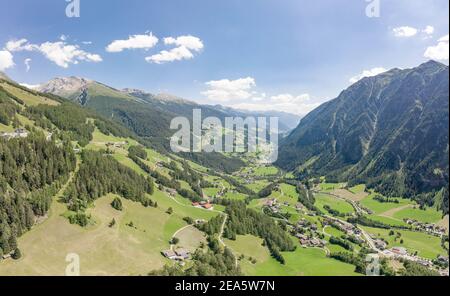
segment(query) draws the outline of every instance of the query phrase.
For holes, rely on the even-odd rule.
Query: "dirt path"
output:
[[[80,161],[78,157],[77,156],[76,162],[76,166],[73,172],[71,172],[67,181],[66,182],[56,194],[53,198],[53,200],[49,210],[45,218],[38,219],[36,224],[33,227],[41,224],[48,220],[51,216],[56,215],[61,215],[66,210],[63,204],[59,202],[59,200],[64,194],[68,187],[72,182],[75,176],[79,169],[80,165]]]

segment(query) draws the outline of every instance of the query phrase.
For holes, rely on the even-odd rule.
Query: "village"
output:
[[[431,223],[425,223],[412,219],[404,219],[404,220],[407,224],[412,226],[415,230],[420,231],[426,232],[433,235],[442,236],[446,234],[446,228],[442,226],[439,226],[435,224]]]

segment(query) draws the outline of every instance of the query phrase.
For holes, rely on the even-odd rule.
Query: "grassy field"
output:
[[[250,189],[254,191],[254,192],[258,192],[264,188],[268,185],[269,185],[269,182],[264,180],[256,180],[254,183],[250,184],[246,184],[245,186]],[[243,180],[240,180],[241,184]]]
[[[65,210],[65,205],[54,202],[49,218],[19,239],[23,257],[17,261],[8,260],[0,265],[0,274],[5,275],[11,274],[20,275],[64,275],[66,264],[65,259],[67,254],[74,253],[80,255],[81,275],[131,275],[144,274],[155,268],[161,267],[165,263],[165,259],[158,253],[167,246],[167,236],[163,236],[165,226],[171,218],[160,209],[145,208],[138,204],[123,200],[124,206],[124,212],[115,211],[110,205],[113,195],[97,200],[95,208],[90,211],[96,222],[95,226],[84,228],[74,225],[70,225],[66,219],[60,216]],[[107,226],[113,217],[118,222],[111,228]],[[126,226],[132,220],[137,229]]]
[[[271,176],[276,175],[279,173],[279,169],[273,166],[267,166],[269,167],[260,166],[262,167],[257,167],[254,171],[254,175],[263,177],[266,176]]]
[[[435,210],[437,209],[431,208],[426,208],[425,210],[421,210],[417,205],[415,208],[406,208],[399,211],[393,214],[394,218],[402,220],[406,218],[414,219],[420,221],[428,223],[435,223],[439,222],[442,218],[442,212]]]
[[[271,257],[269,252],[266,248],[262,246],[262,240],[251,236],[239,236],[235,242],[226,241],[234,251],[239,254],[243,254],[247,258],[240,263],[243,273],[247,275],[260,276],[327,276],[338,275],[342,276],[347,275],[351,276],[358,275],[354,272],[355,266],[347,264],[328,258],[323,250],[310,248],[306,249],[297,244],[297,250],[293,252],[282,252],[286,262],[284,266]],[[252,257],[257,260],[256,264],[251,263],[247,257]]]
[[[206,239],[205,234],[193,226],[189,226],[184,228],[179,232],[175,235],[179,239],[179,243],[175,246],[177,247],[186,249],[192,252],[194,252],[201,244],[202,243],[206,244]]]
[[[372,193],[362,200],[361,201],[361,205],[371,210],[375,215],[384,213],[389,211],[393,209],[403,207],[408,205],[412,205],[412,201],[405,199],[398,199],[399,203],[382,203],[374,199],[374,197],[379,194],[373,193]]]
[[[441,242],[440,238],[423,233],[419,232],[408,231],[400,230],[395,230],[395,233],[401,233],[401,238],[395,241],[395,235],[389,236],[390,230],[381,229],[377,228],[361,227],[369,233],[370,233],[385,239],[389,243],[388,248],[397,247],[405,247],[409,253],[413,253],[417,251],[419,256],[430,259],[434,259],[438,255],[442,255],[446,256],[447,252],[441,247]],[[404,240],[403,244],[400,243],[400,239]]]
[[[363,184],[359,184],[361,185],[352,186],[354,187],[349,188],[349,192],[350,191],[355,194],[357,194],[365,191],[366,186]]]
[[[324,194],[319,193],[314,195],[316,200],[316,201],[315,205],[324,212],[327,212],[324,208],[325,205],[327,205],[332,209],[339,211],[341,213],[354,213],[354,209],[352,205],[345,201],[335,197],[325,194]]]
[[[11,126],[8,126],[1,123],[0,124],[0,132],[13,132],[14,130],[15,129]]]
[[[220,192],[220,188],[216,188],[212,187],[213,188],[203,188],[203,191],[208,197],[212,197],[216,195]]]
[[[60,103],[49,99],[45,97],[37,96],[31,93],[10,85],[6,83],[1,83],[0,85],[8,92],[24,101],[26,105],[31,106],[36,106],[40,104],[51,105],[53,106],[60,105]]]
[[[364,190],[360,191],[358,190],[354,192],[349,189],[350,190],[344,189],[335,189],[329,192],[331,193],[331,194],[339,196],[347,200],[356,201],[360,201],[367,197],[369,195]]]
[[[336,189],[340,189],[345,187],[346,184],[344,183],[321,183],[317,186],[319,186],[320,191],[328,192],[332,191]]]
[[[247,196],[247,195],[237,192],[232,192],[230,191],[226,193],[224,197],[229,199],[238,200],[245,200]]]
[[[279,185],[281,190],[284,194],[286,196],[289,198],[293,198],[296,199],[298,198],[298,194],[296,191],[296,190],[295,186],[283,183]]]
[[[388,225],[393,226],[407,226],[407,223],[401,220],[389,217],[384,216],[372,215],[367,215],[368,218],[375,221],[381,222]]]
[[[122,199],[124,210],[120,212],[113,209],[110,204],[114,196],[109,195],[96,201],[94,206],[88,210],[97,224],[87,228],[71,225],[62,215],[66,210],[65,205],[54,202],[48,219],[24,235],[19,240],[23,256],[19,261],[8,260],[0,264],[0,275],[64,275],[66,263],[65,256],[69,253],[77,253],[81,260],[81,275],[134,275],[145,274],[154,269],[160,268],[168,261],[160,255],[160,251],[169,247],[169,240],[176,231],[186,225],[182,218],[188,216],[197,219],[208,219],[218,214],[186,206],[180,205],[167,197],[162,192],[158,191],[151,197],[158,202],[158,208],[146,208],[137,203]],[[186,234],[180,233],[188,247],[194,245],[196,238],[203,242],[203,238],[192,232]],[[114,217],[116,225],[111,228],[107,226]],[[166,211],[171,206],[175,212],[169,216]],[[126,226],[132,221],[134,227]]]
[[[361,201],[361,205],[373,211],[373,214],[369,216],[371,219],[395,226],[407,226],[403,219],[409,218],[428,223],[436,223],[442,220],[442,213],[433,208],[426,208],[425,210],[421,210],[417,204],[410,200],[398,198],[399,203],[381,203],[373,198],[378,194],[372,193]]]

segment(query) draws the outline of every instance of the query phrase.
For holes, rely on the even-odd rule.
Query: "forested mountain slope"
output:
[[[0,255],[9,254],[17,249],[17,238],[27,231],[37,222],[47,214],[53,197],[63,186],[69,178],[70,173],[74,173],[76,160],[75,152],[77,147],[87,145],[92,138],[92,133],[96,127],[107,135],[112,134],[117,136],[136,137],[132,132],[113,122],[105,119],[68,101],[50,94],[42,94],[28,89],[8,80],[0,79]],[[132,180],[138,180],[134,174]]]
[[[416,68],[403,70],[394,69],[374,77],[365,78],[346,89],[335,99],[322,105],[302,119],[299,125],[281,145],[279,156],[278,165],[289,170],[297,170],[299,174],[324,175],[330,180],[348,181],[352,184],[364,183],[382,193],[393,196],[414,196],[424,202],[433,203],[434,192],[448,187],[449,169],[449,110],[449,73],[448,66],[430,60]],[[448,191],[445,189],[444,207],[448,208]]]

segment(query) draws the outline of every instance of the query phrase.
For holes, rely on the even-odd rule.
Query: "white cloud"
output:
[[[177,61],[185,59],[190,59],[194,57],[194,56],[190,50],[184,47],[178,47],[169,51],[165,50],[164,50],[157,54],[145,58],[146,61],[155,63],[160,64],[168,62]]]
[[[235,100],[249,99],[252,95],[251,89],[256,86],[255,79],[251,77],[241,78],[236,80],[222,79],[223,80],[210,81],[206,83],[209,89],[201,93],[205,96],[210,100],[215,101],[223,102],[227,102]]]
[[[56,64],[61,67],[66,68],[71,64],[77,64],[81,61],[94,62],[101,62],[102,58],[100,55],[87,52],[81,49],[78,45],[74,45],[68,44],[64,41],[50,42],[46,42],[40,45],[31,44],[25,39],[18,40],[14,40],[7,42],[6,47],[8,49],[11,51],[37,51],[41,53],[48,59]]]
[[[351,78],[350,81],[352,84],[355,83],[365,77],[370,77],[375,76],[382,73],[387,71],[385,68],[381,67],[377,67],[369,70],[364,70],[362,73]]]
[[[433,34],[435,30],[433,26],[429,25],[422,31],[422,32],[428,35],[432,35]]]
[[[142,49],[147,50],[154,47],[159,41],[157,37],[150,33],[142,35],[135,35],[129,36],[128,40],[116,40],[111,43],[106,47],[106,51],[111,52],[121,52],[126,49]]]
[[[39,51],[44,54],[46,58],[52,61],[59,66],[64,68],[68,68],[69,64],[77,64],[81,61],[94,62],[101,62],[102,60],[101,56],[97,54],[92,54],[84,51],[80,49],[78,45],[73,45],[67,44],[64,42],[60,41],[58,42],[45,42],[39,46]]]
[[[69,36],[67,36],[63,34],[60,36],[60,40],[62,41],[66,41],[68,37]]]
[[[181,36],[176,38],[170,37],[164,38],[165,45],[173,45],[178,46],[170,50],[164,50],[152,56],[146,57],[146,61],[155,63],[159,64],[187,59],[191,59],[195,56],[192,51],[197,52],[201,51],[204,47],[203,41],[197,37],[188,35],[186,36]]]
[[[91,41],[82,41],[82,44],[86,45],[90,45],[94,43]]]
[[[26,72],[29,72],[30,68],[31,68],[30,64],[32,60],[31,58],[26,58],[24,61],[24,63],[26,67]]]
[[[0,50],[0,71],[3,71],[14,66],[13,55],[8,51],[4,50]]]
[[[296,96],[295,96],[291,94],[281,94],[279,95],[273,96],[272,95],[271,100],[277,103],[286,104],[292,104],[303,103],[310,100],[310,95],[308,94],[303,94]]]
[[[401,27],[397,27],[393,29],[393,32],[396,37],[411,37],[416,35],[418,31],[417,29],[412,27],[407,26],[403,26]]]
[[[438,42],[447,42],[448,44],[449,40],[449,35],[448,34],[444,36],[439,39]]]
[[[189,35],[185,36],[181,36],[177,38],[169,37],[168,37],[164,39],[164,43],[167,45],[171,45],[182,46],[192,50],[199,51],[204,48],[203,42],[197,37]]]
[[[424,53],[424,57],[435,60],[444,61],[448,61],[449,59],[449,35],[448,35],[441,37],[438,41],[437,45],[428,47]]]
[[[260,93],[254,90],[256,83],[254,78],[249,77],[233,80],[225,79],[207,82],[208,90],[201,93],[210,101],[234,108],[255,111],[280,111],[302,115],[305,115],[320,105],[320,103],[313,103],[309,94],[294,95],[287,93],[269,96],[264,92]]]
[[[23,83],[21,83],[19,84],[30,89],[36,89],[40,87],[40,85],[38,84],[35,85],[31,84]]]
[[[36,49],[36,46],[28,43],[27,39],[21,39],[17,40],[11,40],[6,43],[6,49],[10,51],[10,52],[21,51],[25,51],[23,50],[30,51]]]

